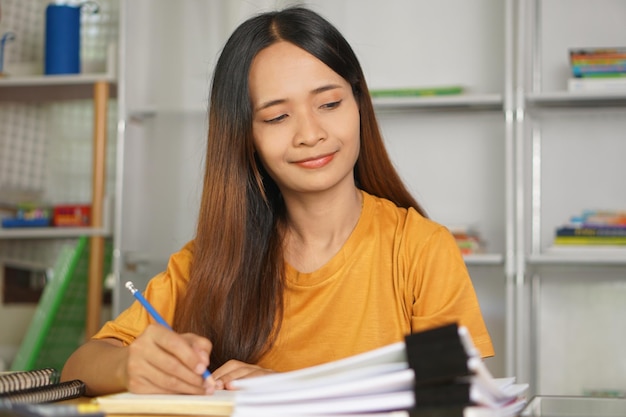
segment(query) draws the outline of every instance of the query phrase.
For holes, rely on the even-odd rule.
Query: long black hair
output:
[[[175,329],[204,335],[212,341],[211,368],[216,368],[231,358],[254,363],[270,348],[279,331],[283,313],[284,263],[282,242],[285,228],[285,208],[277,186],[255,157],[252,133],[252,106],[249,90],[249,73],[252,62],[260,51],[279,41],[289,42],[307,51],[349,82],[359,106],[361,122],[361,149],[355,168],[355,179],[358,186],[369,193],[389,199],[401,207],[413,207],[423,213],[400,179],[385,150],[361,66],[350,45],[335,27],[320,15],[304,7],[294,7],[260,14],[247,20],[236,29],[225,44],[214,70],[209,109],[209,127],[204,182],[189,283],[185,298],[176,308]]]

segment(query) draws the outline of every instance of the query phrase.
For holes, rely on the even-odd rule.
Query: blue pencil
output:
[[[160,315],[141,293],[141,292],[136,289],[131,281],[128,281],[125,285],[127,289],[131,292],[133,296],[137,299],[153,318],[155,320],[160,324],[170,330],[173,330],[169,325]],[[203,374],[204,379],[210,378],[211,373],[207,368]]]

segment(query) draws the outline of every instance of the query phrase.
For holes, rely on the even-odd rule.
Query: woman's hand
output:
[[[152,324],[129,346],[123,379],[128,391],[135,393],[149,393],[210,394],[215,390],[215,379],[211,377],[205,380],[201,377],[209,363],[209,355],[213,345],[208,339],[191,333],[183,334],[178,334],[162,326]]]
[[[216,389],[226,389],[228,390],[237,389],[230,384],[235,380],[265,375],[275,373],[274,371],[236,360],[230,360],[214,371],[212,375],[216,383]]]

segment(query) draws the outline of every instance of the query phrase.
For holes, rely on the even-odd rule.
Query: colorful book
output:
[[[626,225],[626,211],[616,210],[584,210],[581,214],[571,217],[570,222],[573,224],[584,226],[596,226],[619,225]]]
[[[626,236],[556,236],[554,239],[554,244],[557,245],[626,245]]]
[[[574,77],[581,77],[590,74],[607,74],[607,75],[615,73],[626,73],[626,65],[622,64],[613,64],[609,65],[574,65],[571,67]]]
[[[568,91],[573,92],[586,92],[590,91],[603,92],[618,92],[616,91],[626,92],[626,73],[622,74],[624,75],[607,77],[598,77],[590,76],[579,78],[569,78],[567,85]]]
[[[570,58],[573,59],[604,58],[612,58],[616,57],[621,58],[626,58],[626,47],[599,47],[597,48],[572,48],[569,50]]]
[[[601,77],[609,77],[620,76],[626,74],[626,48],[585,48],[581,49],[570,49],[569,54],[571,72],[574,78]]]
[[[626,226],[588,226],[585,225],[581,226],[565,226],[557,228],[556,232],[556,236],[568,236],[591,237],[603,237],[609,236],[626,237]]]
[[[370,90],[370,95],[375,98],[380,98],[384,97],[388,98],[393,97],[419,97],[430,96],[453,95],[463,94],[464,90],[462,86],[444,86],[440,87],[410,88],[375,89]]]

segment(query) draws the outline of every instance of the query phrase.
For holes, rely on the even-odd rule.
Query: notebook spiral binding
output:
[[[77,398],[85,394],[86,387],[83,381],[79,380],[73,380],[46,386],[33,388],[9,394],[0,395],[0,402],[6,402],[16,404],[22,403],[37,404]]]
[[[0,395],[20,390],[25,390],[44,386],[52,384],[58,383],[60,375],[56,369],[52,368],[44,368],[36,370],[15,372],[0,375]]]

